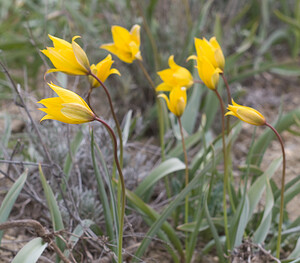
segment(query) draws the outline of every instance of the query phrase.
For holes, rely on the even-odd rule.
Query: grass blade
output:
[[[185,166],[183,162],[176,158],[172,158],[163,162],[150,173],[139,185],[135,190],[135,194],[140,197],[144,195],[157,181],[161,179],[165,176],[173,172],[179,171],[185,169]]]
[[[62,217],[57,203],[54,194],[43,173],[41,165],[39,165],[40,178],[44,192],[49,210],[50,211],[51,219],[54,231],[58,231],[64,229],[64,227]],[[56,238],[56,242],[61,251],[64,252],[65,248],[65,243],[60,238]]]
[[[48,245],[48,243],[44,243],[42,239],[43,238],[37,237],[26,244],[17,254],[14,258],[12,262],[13,263],[35,263],[41,255]]]
[[[4,223],[8,218],[14,204],[18,196],[24,185],[27,178],[27,171],[25,171],[12,186],[6,195],[1,205],[0,210],[0,223]],[[3,231],[0,231],[0,244],[3,235]]]

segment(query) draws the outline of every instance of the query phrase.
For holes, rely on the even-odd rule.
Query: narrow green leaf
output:
[[[215,241],[217,252],[219,258],[219,262],[224,263],[226,262],[224,256],[224,252],[222,246],[221,240],[215,227],[210,215],[207,204],[207,197],[206,195],[204,206],[205,215],[208,223],[210,227],[211,232]]]
[[[274,204],[274,200],[272,190],[269,181],[269,180],[266,176],[266,198],[264,212],[263,217],[259,226],[255,232],[253,236],[253,239],[255,243],[263,243],[270,229],[271,225],[272,215],[272,211]]]
[[[185,169],[185,164],[178,159],[176,158],[172,158],[163,162],[157,167],[153,170],[151,172],[139,185],[135,190],[135,194],[140,197],[144,195],[147,191],[149,189],[159,180],[163,178],[165,176],[173,172],[179,171]]]
[[[18,196],[24,185],[27,178],[27,169],[15,182],[10,189],[6,195],[1,205],[0,210],[0,223],[4,223],[8,218],[14,204]],[[0,244],[3,235],[3,231],[0,231]]]
[[[41,255],[48,245],[48,243],[44,243],[42,239],[43,238],[37,237],[26,244],[17,254],[14,258],[12,262],[13,263],[35,263]]]
[[[179,230],[187,232],[193,232],[195,231],[196,221],[195,221],[180,225],[176,228]],[[209,223],[208,225],[207,219],[203,218],[199,228],[198,229],[199,232],[206,230],[209,228]],[[224,219],[222,218],[211,218],[211,219],[215,226],[216,225],[220,227],[224,227]]]
[[[294,249],[290,254],[288,257],[288,259],[290,259],[299,258],[300,256],[300,236],[297,241],[296,245]]]
[[[123,131],[122,135],[123,133],[123,144],[124,146],[127,142],[129,137],[131,122],[132,114],[132,110],[129,110],[127,114],[126,114],[124,127]]]
[[[83,132],[80,130],[79,130],[76,135],[74,139],[71,143],[70,149],[71,151],[71,153],[68,153],[68,154],[65,161],[63,170],[65,175],[66,175],[66,181],[67,181],[70,175],[71,169],[73,164],[72,157],[72,156],[74,157],[83,139]]]
[[[85,219],[78,225],[76,227],[72,233],[72,234],[70,237],[69,242],[70,246],[70,250],[66,250],[65,250],[64,254],[68,259],[69,254],[71,249],[72,251],[73,249],[82,235],[83,235],[86,230],[87,229],[95,222],[91,221],[93,220]]]
[[[240,245],[248,222],[249,214],[249,200],[247,194],[245,197],[240,203],[232,221],[232,223],[230,227],[230,236],[231,244],[234,244],[234,248]]]
[[[275,159],[269,166],[267,170],[265,171],[263,175],[258,178],[257,179],[251,186],[248,192],[249,204],[249,215],[248,220],[249,220],[253,213],[255,208],[259,202],[266,187],[266,182],[267,178],[271,178],[274,174],[277,169],[278,169],[282,162],[282,157]]]
[[[96,161],[94,149],[95,145],[94,140],[94,135],[92,130],[91,132],[91,154],[93,165],[94,170],[98,188],[99,197],[101,201],[103,208],[104,215],[105,219],[105,223],[107,232],[108,237],[109,235],[110,240],[114,240],[113,225],[113,220],[112,220],[110,208],[104,184],[103,179],[100,173],[98,165]]]
[[[142,199],[140,199],[137,195],[132,192],[128,190],[126,190],[126,196],[130,202],[129,203],[130,207],[132,205],[141,211],[145,214],[147,218],[151,219],[151,224],[149,224],[150,226],[158,219],[160,215],[153,209],[148,205],[144,203]],[[181,257],[184,257],[183,247],[182,249],[181,243],[175,231],[171,225],[167,222],[164,222],[161,228],[165,232],[173,246],[177,249],[178,252]]]
[[[64,229],[64,227],[62,217],[57,203],[53,192],[44,175],[42,169],[41,165],[39,165],[40,178],[44,192],[49,210],[50,211],[51,219],[54,231],[58,231]],[[65,243],[61,239],[57,237],[56,242],[61,251],[64,252],[65,248]]]
[[[199,178],[211,170],[212,162],[208,162],[206,166],[204,166],[200,173],[195,176],[190,182],[176,197],[168,206],[163,212],[160,216],[152,225],[146,235],[141,244],[136,252],[135,256],[139,258],[144,252],[149,245],[149,244],[151,240],[150,238],[154,236],[160,229],[162,225],[187,195],[196,187],[199,181]],[[216,157],[217,158],[218,158],[220,154],[218,153]]]
[[[274,10],[274,14],[282,21],[293,27],[298,30],[300,30],[300,25],[297,20],[287,16],[282,13],[278,10]]]

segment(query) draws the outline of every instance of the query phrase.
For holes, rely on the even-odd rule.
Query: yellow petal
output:
[[[80,36],[76,36],[72,38],[72,46],[74,53],[75,56],[79,64],[84,68],[85,68],[87,75],[90,69],[90,66],[88,58],[86,54],[82,48],[75,42],[75,39],[80,38]]]
[[[160,91],[164,91],[166,92],[171,91],[173,87],[169,85],[164,82],[160,84],[156,87],[156,91],[158,92]]]
[[[114,43],[117,48],[127,52],[130,52],[129,44],[131,41],[131,36],[128,30],[120,26],[112,26],[112,35]]]
[[[139,48],[140,44],[140,26],[138,25],[134,25],[131,30],[130,32],[131,36],[131,39],[136,43]]]

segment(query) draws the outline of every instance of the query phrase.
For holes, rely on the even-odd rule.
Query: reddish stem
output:
[[[276,257],[279,258],[280,258],[280,254],[281,236],[283,220],[284,200],[285,182],[285,178],[286,162],[286,158],[284,146],[283,141],[280,135],[277,131],[273,126],[266,122],[265,125],[267,126],[274,132],[278,139],[280,143],[282,152],[283,160],[282,174],[281,185],[280,213],[279,223],[278,230],[277,242],[276,253]]]

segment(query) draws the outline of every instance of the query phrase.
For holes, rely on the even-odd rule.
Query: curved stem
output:
[[[117,140],[115,134],[109,125],[104,121],[99,118],[100,117],[95,116],[95,120],[96,120],[104,125],[110,134],[113,141],[114,153],[114,157],[115,161],[119,174],[119,178],[121,183],[122,193],[122,201],[121,214],[119,224],[120,228],[119,229],[119,234],[118,253],[118,263],[122,263],[122,252],[123,232],[124,223],[125,211],[126,200],[125,191],[125,185],[124,178],[120,164],[118,159],[117,148]]]
[[[106,87],[102,81],[94,74],[93,74],[90,70],[89,75],[93,77],[97,80],[104,90],[107,96],[109,103],[112,115],[115,122],[119,139],[120,143],[120,164],[122,168],[123,166],[123,142],[122,133],[119,122],[116,116],[112,102],[112,100],[107,88]],[[89,93],[88,95],[90,95],[91,91],[91,89]],[[89,103],[89,100],[88,101]]]
[[[284,201],[285,181],[285,177],[286,163],[286,159],[284,145],[281,137],[277,131],[273,126],[268,123],[264,124],[267,126],[274,132],[278,139],[280,143],[282,152],[283,160],[282,174],[281,185],[280,213],[278,229],[278,233],[276,251],[276,257],[279,258],[280,258],[280,253],[281,237],[282,227],[283,221],[284,205]]]
[[[227,249],[228,251],[230,248],[230,242],[228,228],[227,208],[226,198],[226,194],[228,182],[227,160],[226,150],[225,135],[225,124],[224,115],[225,117],[224,105],[221,97],[218,91],[215,88],[215,93],[217,96],[220,103],[221,110],[222,116],[222,144],[223,148],[224,168],[224,174],[223,193],[223,203],[224,223],[226,239]]]
[[[188,161],[187,154],[184,137],[183,131],[183,127],[181,122],[181,118],[179,117],[178,116],[178,121],[180,129],[181,138],[183,151],[184,155],[185,167],[185,187],[188,185],[189,181],[189,176]],[[189,199],[188,195],[186,195],[185,200],[185,224],[189,223],[188,222],[189,214],[189,202],[188,204]],[[188,233],[185,240],[186,242],[186,251],[188,251]]]
[[[91,110],[95,113],[95,112],[92,107],[91,105],[90,98],[91,94],[93,90],[93,87],[91,86],[88,92],[87,99],[87,103]]]

